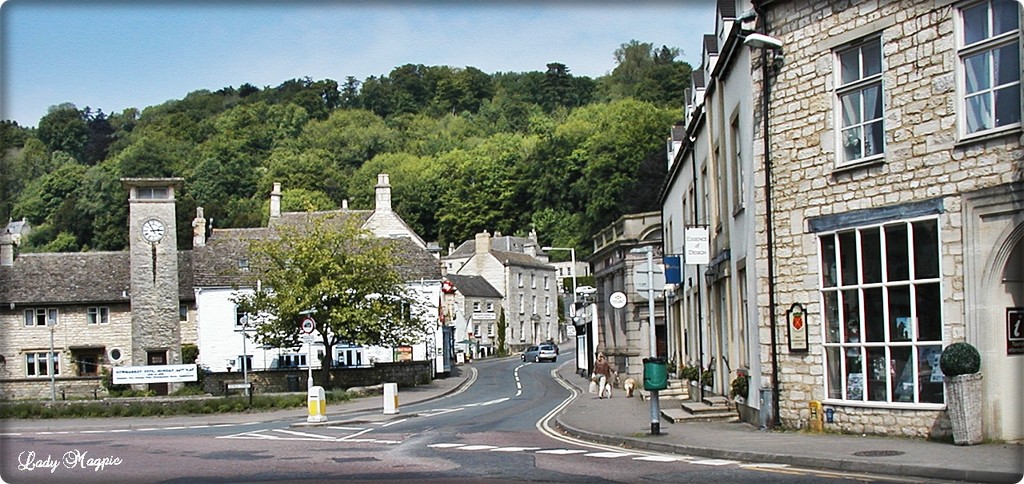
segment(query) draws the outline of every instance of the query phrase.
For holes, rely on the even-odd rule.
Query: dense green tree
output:
[[[298,139],[297,147],[302,150],[319,149],[326,153],[330,162],[339,170],[353,170],[378,154],[389,151],[397,141],[394,132],[385,124],[384,120],[369,111],[361,110],[336,110],[325,121],[312,121],[307,124]]]
[[[266,163],[258,185],[257,194],[262,195],[269,193],[275,183],[280,183],[284,191],[303,190],[327,195],[332,202],[330,208],[337,207],[347,197],[346,190],[349,171],[339,169],[331,160],[329,153],[321,148],[302,150],[290,148],[279,148],[272,152]],[[301,212],[305,207],[298,207]]]
[[[338,218],[312,216],[312,223],[304,230],[283,226],[279,231],[279,237],[253,241],[249,249],[253,280],[248,286],[257,288],[253,294],[239,296],[236,302],[254,317],[249,321],[256,326],[255,338],[258,343],[279,347],[299,347],[299,323],[305,313],[314,317],[316,333],[325,348],[322,382],[329,387],[332,348],[339,343],[392,346],[408,343],[425,330],[425,322],[415,317],[409,309],[413,303],[397,270],[401,263],[387,239],[379,239],[360,228],[356,217]]]
[[[48,113],[40,119],[37,130],[37,135],[50,152],[61,151],[67,153],[80,162],[85,162],[85,149],[89,141],[90,133],[83,112],[77,109],[74,104],[66,103],[49,108]]]
[[[600,79],[600,89],[606,100],[618,100],[630,97],[671,107],[681,107],[683,100],[682,91],[689,85],[691,69],[689,64],[674,59],[680,54],[680,49],[663,46],[658,50],[650,43],[640,42],[635,39],[621,45],[614,53],[617,65],[611,74]]]

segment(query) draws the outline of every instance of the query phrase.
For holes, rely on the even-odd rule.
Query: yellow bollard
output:
[[[399,407],[397,383],[384,383],[383,404],[383,413],[387,415],[398,414],[399,412],[398,407]]]
[[[307,422],[312,423],[327,422],[326,411],[326,402],[324,389],[320,386],[314,386],[309,389],[307,402],[308,404],[308,413]]]
[[[822,405],[820,401],[811,401],[809,404],[810,415],[809,422],[810,429],[815,432],[823,432],[823,420]]]

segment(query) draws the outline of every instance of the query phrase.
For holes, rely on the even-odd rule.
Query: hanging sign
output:
[[[807,321],[803,306],[798,303],[794,303],[787,313],[788,329],[788,344],[790,352],[808,352]]]
[[[710,251],[709,232],[707,227],[689,227],[685,229],[684,237],[685,261],[686,265],[707,265],[710,259]]]

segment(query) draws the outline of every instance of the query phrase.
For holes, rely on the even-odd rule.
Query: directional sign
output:
[[[301,329],[303,333],[310,334],[312,333],[315,327],[315,322],[313,318],[308,316],[304,318],[301,324]]]

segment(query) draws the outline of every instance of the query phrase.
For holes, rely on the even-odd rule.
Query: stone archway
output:
[[[1024,392],[1024,354],[1012,354],[1008,347],[1008,309],[1024,307],[1024,184],[1016,184],[965,196],[964,255],[964,290],[966,301],[966,339],[977,347],[982,356],[983,390],[983,418],[984,434],[987,439],[1010,441],[1024,441],[1024,414],[1020,411]]]

